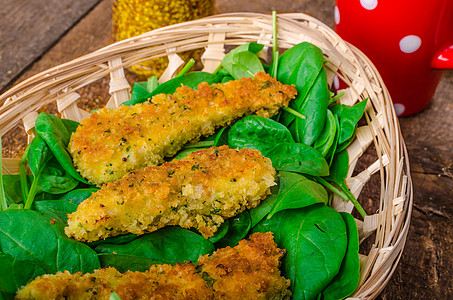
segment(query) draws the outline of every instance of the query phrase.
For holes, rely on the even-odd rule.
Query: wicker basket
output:
[[[412,186],[406,149],[401,135],[397,118],[388,92],[375,68],[365,56],[343,40],[325,24],[305,14],[282,14],[278,16],[278,45],[280,49],[287,49],[303,41],[311,42],[321,49],[328,61],[326,65],[329,83],[333,83],[336,75],[348,85],[340,102],[350,105],[369,97],[365,115],[366,125],[358,127],[356,139],[347,149],[350,157],[350,168],[347,183],[352,193],[357,197],[375,172],[380,184],[379,196],[376,190],[375,204],[376,212],[357,222],[361,241],[367,240],[368,248],[365,254],[360,255],[361,265],[360,284],[353,297],[360,298],[375,298],[383,289],[394,271],[401,256],[409,227],[412,205]],[[167,81],[183,63],[176,53],[197,49],[204,49],[202,60],[205,71],[214,71],[225,54],[225,48],[251,42],[259,42],[270,48],[272,44],[272,17],[268,15],[245,13],[220,15],[158,29],[130,39],[119,42],[39,74],[15,86],[0,97],[0,103],[6,101],[0,109],[0,125],[3,134],[22,123],[31,139],[34,133],[34,122],[37,116],[37,110],[55,100],[62,117],[78,121],[90,115],[77,107],[78,89],[106,76],[110,76],[110,99],[106,105],[113,108],[130,99],[130,85],[123,74],[125,68],[147,59],[168,56],[170,63],[159,81]],[[4,159],[3,173],[18,173],[18,159]],[[352,204],[335,197],[332,206],[339,211],[352,212]],[[366,166],[359,173],[355,168],[364,162]],[[370,150],[374,154],[370,161]]]

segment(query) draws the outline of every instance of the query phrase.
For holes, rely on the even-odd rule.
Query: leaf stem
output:
[[[29,191],[27,179],[26,170],[26,162],[30,146],[30,144],[28,144],[21,159],[19,163],[19,174],[21,189],[24,204],[28,196],[28,191]]]
[[[305,116],[301,114],[295,110],[289,107],[282,107],[282,109],[291,114],[295,116],[296,117],[300,118],[304,120],[306,119],[306,116]]]
[[[24,206],[24,209],[30,209],[31,207],[37,192],[37,186],[40,174],[38,172],[37,176],[34,176],[30,190]]]
[[[223,67],[223,65],[221,64],[214,70],[213,74],[217,74]]]
[[[275,77],[277,76],[278,62],[279,55],[278,50],[277,25],[277,15],[275,9],[273,12],[272,10],[273,24],[273,44],[272,63],[272,68],[270,76]]]
[[[233,63],[233,65],[238,67],[245,71],[246,72],[253,77],[256,75],[248,69],[246,68],[242,65],[237,63]]]
[[[352,202],[357,210],[363,218],[367,215],[363,208],[357,200],[348,189],[339,189],[328,182],[321,177],[315,177],[322,185],[331,191],[339,196],[344,200]]]
[[[187,63],[177,75],[176,77],[180,77],[186,74],[191,67],[195,64],[195,61],[192,57]]]

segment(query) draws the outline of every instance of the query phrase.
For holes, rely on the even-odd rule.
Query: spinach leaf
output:
[[[362,116],[366,107],[367,99],[364,100],[351,107],[347,105],[342,104],[338,104],[334,105],[331,109],[333,113],[338,116],[340,125],[340,135],[339,139],[338,144],[341,144],[350,140],[353,136],[358,123]]]
[[[206,82],[210,84],[221,82],[222,76],[205,72],[192,72],[185,75],[171,79],[166,82],[161,84],[152,91],[145,96],[134,100],[130,100],[123,103],[123,105],[133,105],[144,102],[151,98],[155,95],[163,93],[166,94],[171,94],[175,92],[177,88],[183,85],[187,86],[191,88],[196,89],[201,82]]]
[[[213,243],[215,243],[222,239],[227,233],[229,229],[229,225],[230,223],[228,219],[224,222],[222,223],[214,234],[214,236],[208,238],[209,241]]]
[[[323,130],[318,138],[314,143],[314,147],[319,153],[325,157],[327,157],[329,151],[333,146],[335,141],[337,128],[336,123],[335,117],[331,111],[327,109],[327,116],[325,124]]]
[[[313,181],[308,179],[304,176],[296,173],[282,171],[280,174],[280,187],[277,199],[267,217],[269,219],[277,212],[288,209],[295,209],[304,207],[319,203],[327,204],[328,200],[328,196],[326,191],[323,186]]]
[[[179,160],[185,157],[190,153],[192,153],[202,149],[205,149],[205,147],[202,147],[198,148],[190,148],[184,149],[178,152],[172,159],[172,160],[175,159]]]
[[[254,53],[247,51],[245,52],[240,52],[234,55],[233,56],[233,60],[231,65],[231,75],[235,80],[245,77],[253,77],[256,73],[260,71],[265,71],[260,60]],[[228,65],[223,65],[227,70],[230,66]]]
[[[120,236],[108,237],[108,238],[87,243],[90,247],[94,248],[100,245],[105,244],[124,244],[130,242],[134,240],[138,237],[138,235],[130,233],[129,234],[121,235]]]
[[[260,60],[256,54],[260,52],[263,49],[264,45],[256,43],[248,43],[250,44],[245,44],[238,47],[229,52],[223,59],[221,64],[224,68],[234,79],[238,79],[244,77],[251,77],[259,71],[264,71],[263,65]]]
[[[40,136],[36,136],[30,144],[29,150],[27,153],[27,159],[29,167],[33,174],[33,180],[24,205],[24,209],[29,209],[34,201],[35,197],[39,190],[39,184],[42,173],[50,159],[54,156],[45,142]]]
[[[325,123],[327,112],[327,105],[329,98],[329,92],[327,82],[327,77],[325,69],[322,69],[319,74],[304,100],[296,110],[301,114],[307,118],[304,119],[300,118],[296,118],[293,123],[288,126],[288,127],[296,141],[307,145],[311,145],[314,143],[321,133]],[[295,98],[295,105],[299,105],[297,101],[300,98]]]
[[[317,297],[338,273],[346,251],[347,243],[346,226],[340,214],[329,207],[317,204],[300,209],[286,210],[275,214],[272,218],[263,220],[252,231],[257,232],[274,232],[275,242],[282,248],[286,249],[287,253],[282,262],[286,275],[291,281],[291,287],[294,299],[317,299]]]
[[[72,273],[79,271],[85,272],[90,272],[100,267],[99,261],[96,253],[86,245],[69,238],[64,233],[64,228],[65,224],[60,220],[45,216],[35,211],[21,209],[23,210],[8,210],[0,214],[0,249],[3,253],[8,254],[15,258],[32,262],[35,266],[37,271],[43,270],[47,274],[53,274],[59,271],[67,270]]]
[[[251,219],[250,215],[248,211],[244,211],[244,212],[229,219],[229,229],[225,236],[215,244],[217,248],[223,248],[229,246],[233,247],[237,245],[239,241],[243,239],[251,229]]]
[[[285,142],[278,145],[265,154],[272,160],[273,165],[276,170],[294,172],[312,175],[315,176],[325,176],[329,174],[329,169],[326,161],[323,156],[312,147],[299,143],[291,143]]]
[[[144,272],[148,270],[151,265],[159,264],[163,264],[166,262],[159,261],[151,258],[147,258],[134,255],[123,254],[107,253],[100,253],[98,256],[102,267],[112,267],[116,268],[119,272],[123,273],[127,271],[133,271]]]
[[[248,116],[241,119],[232,126],[228,135],[228,144],[230,148],[250,148],[260,150],[263,155],[264,155],[278,144],[285,142],[294,143],[294,141],[288,129],[280,123],[264,117],[254,115],[252,116]]]
[[[45,270],[35,263],[31,261],[26,260],[22,260],[8,254],[0,253],[0,293],[3,292],[7,298],[12,299],[18,290],[19,289],[30,281],[38,276],[45,274]]]
[[[290,107],[307,117],[305,120],[299,119],[288,113],[284,112],[281,119],[282,124],[289,127],[296,141],[311,145],[318,137],[324,125],[326,114],[327,104],[330,97],[325,70],[323,68],[324,59],[322,51],[317,47],[307,42],[303,42],[293,47],[282,54],[279,59],[279,63],[277,75],[277,79],[283,83],[288,84],[294,84],[298,92],[297,98],[290,103]],[[292,124],[294,120],[295,124]]]
[[[86,180],[82,178],[73,165],[71,157],[66,148],[69,142],[71,135],[75,130],[79,123],[69,120],[59,119],[58,117],[44,113],[40,113],[35,123],[35,127],[38,134],[46,143],[64,170],[73,177],[79,181],[88,184]]]
[[[362,216],[362,217],[366,216],[366,213],[360,204],[354,196],[349,190],[346,184],[346,178],[348,173],[349,167],[349,156],[346,150],[344,150],[336,154],[332,164],[330,168],[330,173],[328,177],[322,178],[317,178],[318,181],[325,186],[344,199],[352,202],[357,210]],[[325,183],[325,181],[331,182],[338,187],[340,191],[335,190],[332,187]]]
[[[67,201],[74,204],[78,205],[82,202],[88,198],[95,192],[99,190],[99,188],[82,188],[84,189],[79,189],[73,190],[62,196],[60,199],[61,200]]]
[[[19,175],[4,175],[2,176],[3,180],[4,188],[6,200],[8,205],[14,203],[21,203],[23,200],[21,190],[21,180]],[[29,178],[33,176],[31,176],[26,176],[26,178]]]
[[[214,147],[218,147],[224,145],[228,145],[228,139],[230,128],[227,126],[222,128],[214,135]]]
[[[274,186],[270,187],[271,191],[271,195],[270,195],[265,199],[256,207],[249,210],[252,225],[251,226],[253,227],[261,221],[270,212],[276,201],[278,196],[279,190],[279,184]],[[277,177],[275,181],[279,182],[279,177]]]
[[[41,201],[35,201],[32,207],[35,211],[47,216],[52,217],[56,216],[65,224],[67,224],[67,214],[74,213],[77,209],[77,204],[71,203],[67,201],[63,200],[45,200]]]
[[[166,227],[157,231],[141,236],[130,242],[122,245],[108,244],[99,245],[94,249],[99,253],[114,253],[121,255],[129,255],[158,261],[170,264],[175,264],[179,262],[190,261],[196,262],[200,256],[214,251],[214,247],[212,243],[202,237],[202,236],[188,230],[183,229],[179,227]]]
[[[359,248],[359,240],[357,226],[353,216],[344,212],[340,212],[340,213],[344,220],[346,225],[348,236],[348,244],[346,254],[341,265],[339,273],[335,277],[322,293],[323,295],[323,299],[328,300],[342,299],[347,297],[353,293],[358,286],[360,273]]]
[[[66,170],[62,169],[58,161],[54,156],[48,162],[42,171],[37,184],[39,188],[39,190],[50,194],[62,194],[72,190],[79,184],[79,181],[74,178],[67,173]]]
[[[149,78],[147,79],[149,80],[142,82],[134,82],[131,94],[131,100],[129,101],[137,101],[135,100],[146,98],[148,95],[150,93],[155,89],[157,88],[159,84],[157,80],[157,76],[153,76]]]

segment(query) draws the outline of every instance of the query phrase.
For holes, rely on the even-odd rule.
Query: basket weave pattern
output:
[[[377,213],[365,217],[364,221],[357,220],[360,241],[364,241],[374,232],[372,246],[368,253],[360,255],[361,270],[359,287],[352,297],[361,298],[375,298],[382,290],[390,278],[402,254],[409,226],[412,204],[412,186],[406,150],[389,94],[374,66],[361,52],[345,42],[325,24],[305,14],[282,14],[278,16],[278,49],[287,49],[303,41],[313,43],[321,49],[328,61],[326,65],[328,81],[331,85],[336,75],[349,86],[340,92],[344,92],[344,96],[340,98],[341,103],[350,105],[369,98],[365,113],[366,125],[359,127],[354,141],[347,149],[350,159],[350,166],[347,184],[354,196],[358,198],[363,188],[375,173],[379,173],[381,185],[379,201]],[[78,108],[77,101],[80,97],[77,90],[103,77],[110,76],[110,98],[106,107],[116,107],[130,99],[131,87],[124,74],[124,68],[149,59],[167,56],[169,60],[169,66],[158,81],[163,82],[171,78],[183,62],[177,53],[198,49],[204,49],[202,60],[204,71],[212,72],[217,68],[225,54],[225,48],[251,42],[263,43],[268,50],[272,47],[272,19],[270,15],[241,13],[219,15],[155,30],[114,44],[39,74],[19,84],[0,96],[0,103],[6,101],[0,109],[0,128],[4,134],[22,122],[31,140],[35,134],[34,127],[38,109],[55,101],[62,117],[79,121],[89,116],[89,112]],[[357,163],[372,143],[377,159],[361,172],[353,173]],[[339,211],[352,212],[353,204],[335,196],[331,207]],[[18,173],[18,159],[3,159],[3,174]]]

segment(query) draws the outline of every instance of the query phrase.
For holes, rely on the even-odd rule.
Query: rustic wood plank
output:
[[[23,0],[2,0],[0,7],[0,91],[5,89],[7,85],[57,41],[59,40],[61,36],[97,4],[101,0],[83,0],[79,1],[69,0],[49,0],[45,1]]]
[[[449,299],[453,293],[453,230],[453,169],[453,101],[453,71],[447,71],[444,75],[431,104],[426,110],[417,115],[400,119],[401,128],[408,148],[414,191],[414,197],[413,214],[411,220],[411,226],[403,255],[399,264],[391,280],[381,295],[379,299]]]

